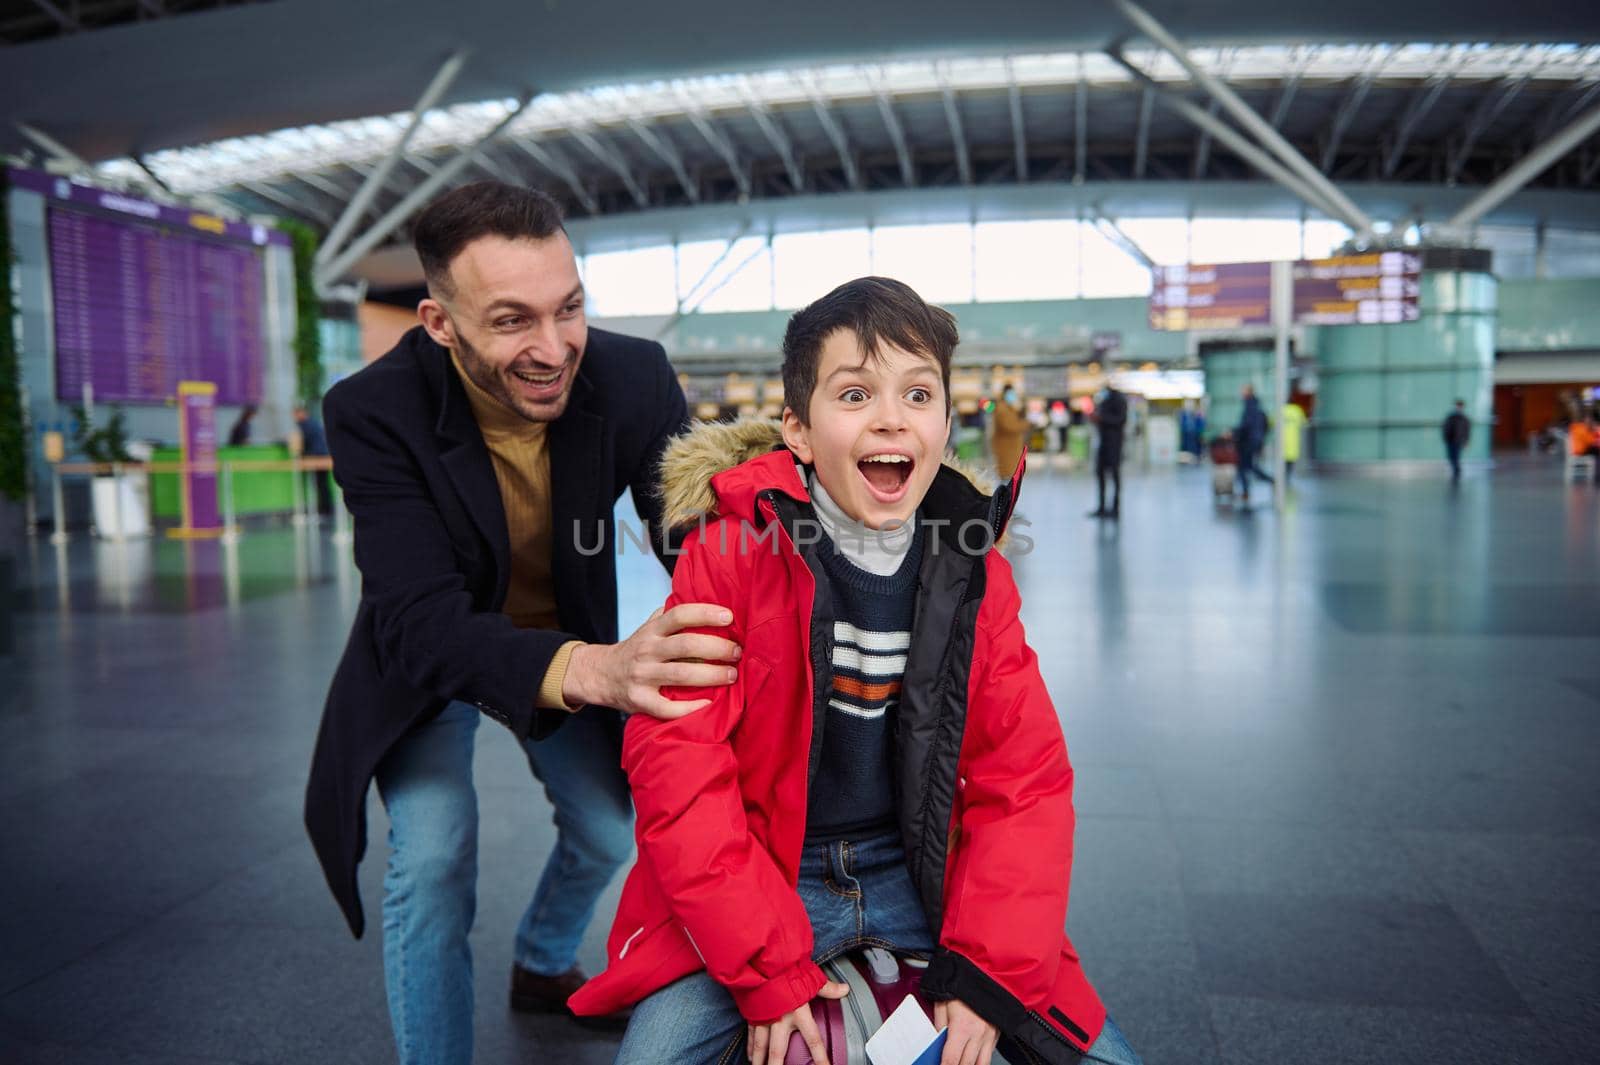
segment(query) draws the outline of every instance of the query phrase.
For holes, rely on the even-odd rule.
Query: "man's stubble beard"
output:
[[[503,376],[488,364],[466,338],[460,328],[452,321],[457,353],[460,363],[475,384],[509,411],[532,423],[552,422],[562,415],[570,399],[573,379],[569,378],[559,399],[537,413],[530,413],[514,399]],[[568,361],[577,362],[568,354]]]

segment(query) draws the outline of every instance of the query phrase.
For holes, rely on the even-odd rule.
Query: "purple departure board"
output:
[[[96,402],[163,404],[176,393],[179,380],[211,381],[217,385],[216,403],[234,405],[260,402],[262,392],[264,275],[260,250],[250,245],[201,235],[192,229],[93,213],[51,203],[48,218],[55,330],[57,397],[70,403],[82,399],[84,382],[91,382]]]

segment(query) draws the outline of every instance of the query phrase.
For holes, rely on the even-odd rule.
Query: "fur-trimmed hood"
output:
[[[748,418],[730,422],[696,422],[684,433],[670,441],[662,456],[659,489],[663,504],[663,523],[669,528],[678,528],[724,512],[731,501],[720,497],[712,478],[745,463],[784,447],[781,425],[777,420]],[[986,497],[995,490],[995,478],[974,463],[944,462]],[[803,482],[797,473],[795,492],[798,498],[807,498]]]

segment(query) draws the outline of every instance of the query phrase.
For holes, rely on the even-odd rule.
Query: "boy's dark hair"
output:
[[[782,343],[784,402],[804,424],[809,425],[809,402],[815,387],[821,351],[829,336],[842,329],[855,333],[865,358],[879,359],[883,343],[932,359],[939,368],[947,406],[950,401],[951,358],[960,337],[954,317],[944,309],[928,304],[904,282],[882,277],[864,277],[845,283],[791,316]]]
[[[424,210],[413,228],[413,240],[431,293],[448,297],[454,294],[449,273],[449,264],[469,242],[491,235],[512,239],[545,240],[564,230],[562,208],[544,192],[495,181],[481,181],[462,186],[436,197]]]

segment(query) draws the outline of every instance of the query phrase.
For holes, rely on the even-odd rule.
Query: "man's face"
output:
[[[792,409],[786,409],[783,418],[784,439],[802,461],[813,466],[825,489],[846,514],[876,530],[910,521],[940,466],[948,434],[948,411],[939,368],[932,358],[885,345],[877,358],[864,358],[856,334],[841,328],[824,341],[809,407],[809,425],[803,425]]]
[[[465,246],[449,264],[453,294],[419,303],[419,316],[433,340],[454,350],[471,380],[507,408],[529,421],[544,422],[558,418],[565,410],[588,337],[583,292],[572,248],[565,234],[559,232],[544,240],[511,240],[496,236],[482,237]]]

